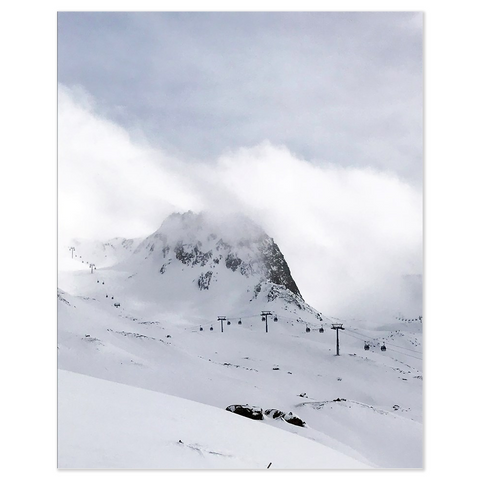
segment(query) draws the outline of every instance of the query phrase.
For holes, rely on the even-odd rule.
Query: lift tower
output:
[[[339,356],[339,330],[345,330],[345,327],[344,329],[343,324],[332,324],[332,329],[336,330],[336,356]]]

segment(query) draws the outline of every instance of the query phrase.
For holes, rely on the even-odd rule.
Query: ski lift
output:
[[[370,348],[369,344],[366,342],[365,341],[364,350],[369,350]]]
[[[227,325],[231,325],[231,323],[228,319],[227,324]]]
[[[242,323],[241,318],[238,322],[239,325],[243,324]]]
[[[310,332],[310,328],[308,327],[306,327],[306,333],[309,333]]]
[[[200,326],[199,330],[202,331],[203,331],[203,327]]]
[[[381,346],[381,351],[386,351],[386,348],[385,344]]]
[[[210,331],[213,331],[213,326],[211,326],[210,329]]]
[[[275,315],[273,320],[275,321],[273,322],[278,322],[278,319],[276,315]]]
[[[107,293],[106,298],[108,298],[108,294]]]
[[[319,333],[324,333],[324,329],[325,328],[321,327],[320,326]]]

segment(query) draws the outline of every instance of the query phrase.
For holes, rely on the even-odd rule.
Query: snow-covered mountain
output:
[[[302,298],[288,266],[277,244],[262,229],[247,218],[239,215],[218,221],[203,214],[188,213],[184,214],[174,214],[167,218],[160,228],[141,243],[130,258],[130,264],[140,264],[148,262],[154,268],[161,264],[159,272],[168,275],[172,262],[179,261],[183,266],[202,269],[197,281],[198,289],[205,290],[213,289],[220,270],[224,267],[245,277],[253,280],[248,283],[255,287],[251,297],[255,298],[262,289],[273,299],[277,294],[272,288],[273,284],[302,301]]]
[[[116,264],[92,269],[65,248],[63,260],[77,266],[59,272],[58,310],[58,367],[62,369],[207,404],[222,410],[233,404],[247,404],[294,413],[307,422],[305,427],[293,426],[280,419],[263,421],[266,425],[306,437],[368,466],[422,467],[422,319],[385,319],[384,325],[341,321],[316,311],[305,302],[279,246],[259,226],[242,216],[223,218],[190,213],[169,216],[155,233],[136,243],[132,242],[128,254],[119,256]],[[75,451],[68,450],[68,458],[58,458],[62,466],[92,467],[85,453],[90,446],[84,445],[81,462],[72,461]],[[330,324],[342,322],[340,356],[336,356],[336,334]],[[59,395],[69,395],[62,383],[64,376],[59,376]],[[200,442],[198,428],[187,443]],[[68,445],[74,445],[82,440],[72,434]],[[241,463],[246,468],[256,468],[254,460]],[[119,454],[112,438],[112,457]],[[192,411],[190,421],[195,424],[196,412]],[[89,258],[100,247],[88,251]],[[62,430],[62,438],[68,437],[68,431]],[[78,244],[78,253],[87,244]],[[265,320],[263,311],[272,312]],[[123,457],[121,466],[129,464]],[[97,398],[99,404],[108,400]],[[239,417],[244,422],[255,421]]]
[[[143,302],[149,302],[154,295],[156,303],[161,302],[165,310],[172,312],[185,311],[187,304],[192,305],[187,314],[193,318],[200,313],[208,315],[227,315],[240,316],[255,312],[261,307],[282,308],[292,312],[306,310],[320,318],[314,310],[305,303],[293,278],[288,265],[277,244],[260,227],[244,216],[238,215],[220,218],[190,212],[183,214],[173,214],[166,219],[158,230],[141,242],[130,257],[116,266],[115,270],[132,272],[130,290],[134,290]]]

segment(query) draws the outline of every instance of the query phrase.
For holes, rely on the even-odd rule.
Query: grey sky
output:
[[[276,145],[284,145],[296,155],[318,165],[369,167],[395,173],[417,188],[421,188],[423,177],[422,119],[423,115],[423,15],[416,13],[58,13],[58,78],[60,83],[70,87],[79,85],[95,98],[98,110],[106,117],[127,128],[131,134],[188,161],[212,162],[220,153],[240,147],[251,147],[266,139]]]

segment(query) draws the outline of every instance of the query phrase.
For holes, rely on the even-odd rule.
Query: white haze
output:
[[[60,85],[58,103],[58,215],[59,249],[64,248],[73,237],[102,240],[120,236],[130,238],[146,236],[156,230],[169,214],[188,210],[216,212],[223,215],[240,211],[262,226],[281,248],[304,299],[321,312],[342,317],[367,318],[397,314],[416,317],[422,313],[421,276],[423,271],[422,232],[422,193],[393,175],[369,169],[318,166],[297,157],[283,146],[265,142],[252,148],[238,149],[226,152],[213,162],[192,165],[132,137],[125,129],[99,115],[95,100],[80,88],[70,89]]]

